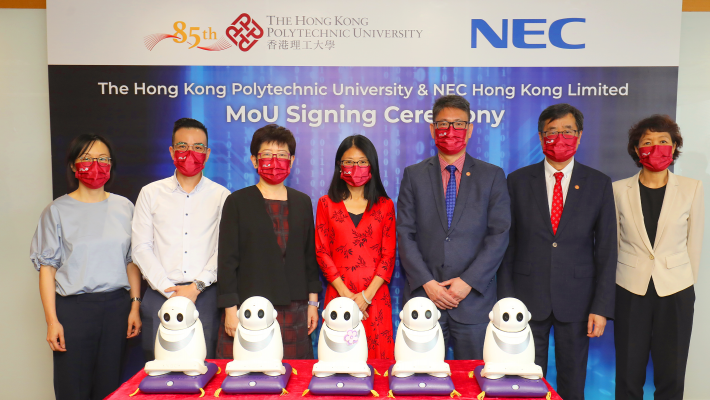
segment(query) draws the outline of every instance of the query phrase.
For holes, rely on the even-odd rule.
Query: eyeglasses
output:
[[[341,160],[340,163],[341,166],[351,167],[355,165],[362,167],[366,167],[370,165],[369,161],[365,159],[362,159],[357,161],[351,160]]]
[[[542,132],[543,136],[546,138],[552,139],[556,139],[561,134],[563,138],[569,139],[577,136],[578,130],[563,130],[565,131],[549,130],[551,131],[546,131]]]
[[[111,160],[111,158],[105,155],[100,155],[99,157],[93,158],[87,155],[83,155],[78,158],[79,162],[86,163],[91,163],[94,161],[98,161],[99,164],[108,165],[110,164]]]
[[[200,143],[196,143],[192,145],[188,145],[187,143],[183,142],[179,142],[173,145],[173,147],[175,151],[184,152],[191,148],[194,151],[198,153],[205,153],[207,150],[207,146],[204,144]]]
[[[290,153],[284,151],[280,151],[275,153],[271,151],[263,151],[265,152],[258,153],[258,158],[263,159],[271,159],[275,157],[279,159],[290,159],[291,157]]]
[[[450,125],[453,125],[454,129],[458,129],[459,130],[468,128],[469,122],[465,121],[456,121],[452,122],[446,121],[436,121],[432,124],[434,124],[435,129],[448,129]]]

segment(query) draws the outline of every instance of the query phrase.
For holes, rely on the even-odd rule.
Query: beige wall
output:
[[[51,353],[45,341],[46,329],[37,288],[37,275],[28,260],[28,248],[40,212],[51,200],[50,147],[46,42],[46,10],[26,10],[0,9],[0,137],[4,146],[0,160],[0,171],[14,172],[0,174],[0,219],[4,229],[0,229],[0,254],[4,255],[0,268],[3,272],[2,293],[5,300],[0,310],[0,320],[4,329],[0,330],[0,397],[18,399],[49,399],[53,398]],[[677,173],[705,181],[707,208],[710,212],[710,92],[710,13],[683,13],[681,61],[679,80],[678,119],[685,141],[685,151],[676,168]],[[710,346],[706,338],[710,337],[710,267],[710,229],[706,229],[703,262],[696,291],[697,296],[694,331],[687,376],[686,399],[710,398],[705,382],[707,367],[705,361],[710,359]]]
[[[710,399],[710,392],[706,383],[708,379],[708,366],[707,362],[710,358],[710,275],[710,227],[706,221],[710,212],[710,169],[708,165],[710,158],[710,12],[683,13],[682,22],[677,118],[684,140],[683,154],[679,159],[675,172],[704,182],[706,218],[703,252],[698,280],[695,290],[696,298],[693,332],[687,369],[685,399]]]
[[[2,146],[0,161],[0,207],[0,219],[3,229],[0,229],[0,268],[3,278],[0,291],[4,300],[0,312],[0,399],[53,399],[51,351],[45,341],[46,328],[38,292],[38,273],[33,270],[28,258],[29,245],[40,213],[51,200],[50,150],[46,34],[46,10],[24,10],[0,9],[0,142]]]

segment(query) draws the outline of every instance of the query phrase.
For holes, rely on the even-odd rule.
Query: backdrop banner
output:
[[[562,0],[490,2],[486,1],[361,1],[357,2],[299,1],[212,1],[208,2],[166,1],[48,0],[47,11],[54,197],[67,193],[65,155],[70,139],[83,132],[105,134],[115,145],[119,165],[111,191],[135,201],[142,186],[175,172],[168,150],[174,121],[185,116],[198,119],[208,127],[211,152],[204,174],[233,191],[255,184],[259,178],[249,160],[249,143],[255,130],[271,122],[288,127],[298,140],[293,171],[285,184],[310,195],[313,204],[326,193],[333,174],[335,152],[343,137],[361,133],[372,140],[378,151],[384,187],[396,203],[403,169],[437,153],[428,128],[433,101],[444,94],[459,94],[470,100],[474,130],[466,151],[476,158],[501,166],[507,173],[544,159],[537,133],[537,116],[549,105],[566,101],[585,113],[584,132],[576,159],[618,180],[639,171],[626,152],[627,130],[637,120],[659,112],[675,119],[681,11],[681,0],[606,0],[572,3]],[[591,340],[586,393],[589,399],[614,398],[613,323],[602,338]],[[402,304],[403,273],[398,261],[390,287],[395,327]],[[554,346],[550,346],[550,382],[555,383]]]

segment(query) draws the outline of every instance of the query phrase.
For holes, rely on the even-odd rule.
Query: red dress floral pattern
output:
[[[391,199],[381,198],[370,209],[365,211],[357,227],[353,223],[343,202],[335,203],[327,195],[320,198],[317,205],[316,224],[316,253],[319,265],[329,283],[339,277],[353,293],[359,293],[367,288],[375,276],[380,276],[385,282],[377,292],[367,310],[369,317],[363,321],[368,343],[368,358],[373,359],[394,359],[394,347],[391,299],[388,285],[394,269],[396,250],[396,225],[394,204]],[[325,305],[339,296],[333,285],[328,285],[325,297]]]

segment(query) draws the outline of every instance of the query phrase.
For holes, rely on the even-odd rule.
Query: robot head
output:
[[[322,314],[327,327],[335,331],[347,331],[356,328],[363,316],[357,305],[352,299],[345,297],[339,297],[330,301],[326,308],[325,308]]]
[[[407,302],[400,313],[400,318],[406,327],[415,331],[427,331],[437,326],[441,313],[430,299],[425,297],[414,297]]]
[[[527,326],[529,321],[531,318],[531,314],[526,307],[523,302],[515,298],[508,297],[500,300],[494,305],[493,309],[489,314],[489,318],[496,328],[506,332],[518,332],[523,330]]]
[[[180,330],[188,328],[194,324],[199,317],[199,313],[192,301],[186,297],[178,296],[172,296],[167,300],[166,300],[158,312],[161,323],[163,327],[169,330]]]
[[[260,296],[253,296],[244,301],[240,306],[238,314],[239,322],[245,329],[252,330],[262,330],[271,326],[276,319],[277,313],[272,304],[268,299]]]

